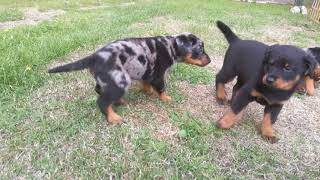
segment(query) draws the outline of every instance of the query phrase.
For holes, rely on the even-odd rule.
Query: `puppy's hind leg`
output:
[[[122,92],[105,92],[98,97],[97,101],[98,107],[99,105],[100,110],[106,117],[107,122],[113,125],[121,124],[123,121],[123,120],[119,115],[115,113],[112,107],[113,103],[119,99],[124,95],[124,91]]]
[[[129,103],[124,99],[122,98],[119,99],[114,102],[114,105],[118,106],[121,105],[125,105]],[[100,95],[102,94],[102,90],[100,85],[98,84],[96,84],[95,89],[96,93]]]
[[[102,73],[98,75],[97,81],[100,85],[100,95],[97,100],[97,104],[98,104],[101,112],[106,116],[106,120],[111,124],[115,125],[120,124],[124,121],[123,120],[119,115],[115,113],[112,107],[112,105],[120,100],[121,100],[122,95],[123,96],[130,85],[131,84],[131,80],[129,76],[125,73],[120,71],[117,71],[117,72],[110,75],[109,73]]]
[[[242,87],[243,83],[241,81],[237,80],[237,83],[233,86],[232,93],[232,97],[230,101],[230,105],[231,104],[237,94],[238,90]]]
[[[152,96],[155,94],[154,90],[151,84],[147,81],[141,81],[143,88],[143,90],[147,95]]]

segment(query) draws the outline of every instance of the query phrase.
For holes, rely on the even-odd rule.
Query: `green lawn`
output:
[[[44,11],[48,9],[64,9],[66,13],[53,19],[34,26],[25,26],[8,30],[0,30],[0,93],[0,176],[5,179],[21,178],[56,179],[93,179],[114,177],[118,179],[146,178],[183,179],[249,179],[263,178],[274,179],[312,179],[320,176],[319,161],[311,156],[304,160],[305,151],[299,151],[306,145],[315,153],[319,151],[319,142],[296,138],[294,129],[287,128],[294,138],[283,135],[278,145],[272,145],[262,139],[258,133],[255,124],[255,119],[262,117],[251,114],[241,125],[227,131],[218,130],[214,124],[223,109],[228,108],[218,106],[214,100],[214,77],[222,60],[227,44],[221,33],[215,27],[215,20],[222,20],[231,26],[241,37],[261,40],[270,43],[288,43],[303,47],[313,46],[320,42],[320,25],[313,23],[301,15],[290,15],[288,6],[266,5],[258,5],[225,0],[177,0],[173,1],[161,0],[138,0],[127,6],[121,6],[124,0],[95,1],[91,0],[71,1],[46,1],[42,0],[10,1],[0,0],[0,8],[13,8],[21,13],[24,7],[36,7]],[[46,73],[48,67],[58,62],[75,60],[92,52],[99,46],[115,39],[137,36],[167,35],[185,31],[190,31],[200,36],[205,42],[206,49],[213,61],[209,67],[203,68],[178,64],[173,67],[167,80],[168,90],[174,101],[169,104],[164,104],[157,99],[144,95],[136,85],[126,95],[129,105],[115,108],[126,119],[127,123],[117,127],[107,126],[95,103],[94,81],[86,71],[67,74],[51,75]],[[98,9],[83,11],[79,7],[106,6]],[[208,111],[206,107],[210,107],[217,111]],[[0,21],[9,20],[9,18],[2,19],[2,11]],[[281,121],[285,122],[286,117],[282,117]]]
[[[0,8],[0,22],[11,21],[13,21],[23,19],[23,13],[20,11],[16,9],[12,8]]]

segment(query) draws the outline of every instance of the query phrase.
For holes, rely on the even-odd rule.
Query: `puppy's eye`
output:
[[[274,61],[269,61],[268,64],[272,66],[273,64],[274,66]]]
[[[288,72],[292,71],[292,68],[287,64],[283,67],[284,71]]]

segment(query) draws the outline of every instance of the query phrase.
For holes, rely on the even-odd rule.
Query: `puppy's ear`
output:
[[[320,62],[320,47],[316,47],[312,48],[308,48],[309,52],[315,57],[319,64]]]
[[[263,63],[264,65],[268,64],[269,59],[273,48],[275,46],[270,46],[265,50]]]
[[[306,66],[305,75],[308,76],[312,77],[314,73],[314,71],[315,71],[318,64],[317,59],[316,61],[315,57],[310,54],[307,54],[304,58],[304,62]]]
[[[192,43],[189,41],[187,36],[185,35],[179,35],[178,37],[177,35],[175,42],[176,40],[177,48],[178,50],[180,55],[182,56],[186,56],[187,54],[192,53]]]

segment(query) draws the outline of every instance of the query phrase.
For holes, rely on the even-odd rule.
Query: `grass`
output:
[[[0,8],[0,22],[10,21],[14,21],[23,19],[23,14],[20,10],[11,8],[8,9]]]
[[[9,1],[5,0],[0,0],[0,7],[10,8],[15,7],[21,8],[32,7],[36,7],[42,10],[53,9],[58,9],[75,10],[79,8],[80,7],[94,6],[107,5],[113,5],[124,2],[128,2],[128,0],[102,0],[98,1],[94,0],[67,0],[69,1],[61,0],[52,1],[42,0],[28,0],[24,1],[16,0]]]
[[[202,68],[198,67],[193,67],[189,65],[179,64],[178,64],[173,67],[173,68],[171,76],[173,81],[186,81],[192,84],[208,84],[212,82],[213,82],[213,77],[209,70],[207,69]]]
[[[246,121],[243,125],[227,131],[218,130],[212,122],[208,122],[194,115],[191,110],[186,108],[192,97],[199,98],[203,92],[197,89],[213,92],[212,88],[215,74],[221,61],[227,44],[221,35],[214,26],[214,22],[219,19],[231,25],[242,38],[270,40],[261,30],[268,26],[274,26],[275,21],[283,23],[288,27],[302,27],[304,31],[294,31],[285,37],[290,43],[305,47],[320,40],[316,33],[320,30],[320,26],[309,21],[303,16],[292,16],[286,6],[248,4],[225,0],[205,1],[192,0],[188,6],[182,6],[185,2],[181,0],[173,1],[159,1],[139,0],[129,6],[122,7],[117,5],[126,1],[93,1],[89,0],[75,1],[4,1],[0,1],[0,7],[11,8],[37,7],[44,10],[53,8],[64,9],[66,13],[49,21],[33,26],[26,26],[0,32],[0,47],[1,51],[0,64],[0,132],[0,176],[8,179],[17,178],[63,179],[70,178],[99,178],[104,177],[148,179],[153,178],[176,179],[239,179],[267,178],[271,179],[292,178],[316,178],[319,174],[317,162],[310,166],[300,160],[296,162],[296,157],[302,158],[304,153],[291,148],[286,153],[282,153],[284,144],[275,147],[270,145],[261,139],[252,120]],[[178,33],[183,31],[191,31],[198,35],[205,41],[206,51],[211,56],[212,62],[210,67],[202,68],[181,64],[174,65],[170,72],[167,83],[169,93],[175,100],[169,104],[164,104],[157,99],[146,96],[135,85],[125,98],[129,100],[129,105],[115,108],[128,122],[118,127],[107,126],[95,103],[94,83],[87,72],[79,72],[57,75],[47,75],[46,70],[53,62],[77,58],[94,51],[97,46],[116,39],[132,36],[143,36]],[[83,11],[78,8],[83,7],[111,4],[115,6],[95,10]],[[188,95],[181,87],[181,82],[187,83],[188,87],[194,87],[195,91]],[[302,168],[293,172],[285,162],[289,162]],[[202,114],[216,114],[220,112],[200,110]],[[207,107],[215,103],[209,104],[199,103],[198,106]],[[287,153],[296,155],[287,160]],[[318,144],[307,144],[316,149]]]

